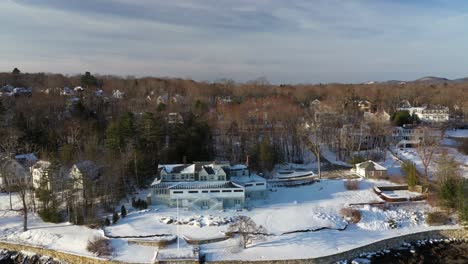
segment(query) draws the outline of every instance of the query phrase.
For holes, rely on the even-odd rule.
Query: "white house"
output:
[[[86,199],[89,197],[89,193],[92,193],[98,186],[98,181],[100,180],[101,172],[101,168],[95,163],[91,161],[87,160],[83,161],[77,163],[73,165],[69,173],[69,179],[73,188],[76,192],[77,198],[80,199]]]
[[[51,189],[51,182],[49,179],[49,171],[51,164],[50,162],[40,160],[42,161],[39,161],[29,169],[31,170],[33,188],[37,189],[37,187],[38,189],[43,181],[47,181],[47,186],[50,191]]]
[[[408,101],[404,101],[401,107],[396,109],[399,111],[408,111],[412,115],[416,115],[421,121],[426,122],[444,122],[449,121],[449,108],[444,106],[430,106],[424,105],[420,107],[414,107],[410,105]]]
[[[22,156],[18,159],[7,156],[0,156],[0,190],[3,190],[9,186],[15,185],[20,183],[25,184],[29,183],[31,178],[30,176],[29,169],[30,160],[26,159],[22,159]]]
[[[420,143],[424,135],[424,130],[419,127],[409,126],[405,126],[403,127],[395,127],[392,131],[392,141],[396,148],[401,148],[413,147],[420,144]]]
[[[386,177],[387,173],[387,169],[384,167],[373,161],[369,160],[355,165],[353,169],[355,173],[359,176],[363,178],[382,178]]]
[[[194,164],[186,164],[164,165],[160,165],[159,176],[155,180],[151,186],[151,192],[148,196],[149,203],[154,204],[165,204],[171,206],[179,206],[191,209],[212,209],[235,208],[241,208],[245,206],[245,202],[254,199],[261,199],[266,197],[267,191],[266,180],[258,176],[250,175],[247,165],[238,165],[230,166],[226,163],[216,163],[198,162]]]

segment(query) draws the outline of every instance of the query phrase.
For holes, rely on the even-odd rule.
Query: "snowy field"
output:
[[[106,235],[114,237],[131,236],[153,236],[141,240],[159,240],[161,235],[171,239],[178,232],[180,238],[185,236],[194,239],[211,239],[223,237],[229,226],[239,215],[250,216],[257,224],[265,227],[269,235],[262,240],[257,240],[245,250],[240,247],[238,239],[234,238],[201,246],[201,254],[205,254],[208,260],[226,260],[237,259],[250,260],[310,258],[323,256],[354,248],[380,240],[399,235],[433,229],[425,225],[423,212],[430,209],[424,202],[418,202],[411,206],[389,208],[385,210],[364,204],[383,201],[372,190],[373,185],[392,185],[388,181],[360,180],[359,190],[345,190],[344,180],[323,180],[311,185],[289,188],[275,188],[270,190],[268,199],[252,210],[197,211],[179,210],[179,225],[175,224],[177,220],[177,209],[160,206],[143,211],[129,213],[127,217],[119,220],[116,224],[106,227],[104,231],[91,229],[81,226],[74,226],[68,223],[58,224],[44,223],[34,215],[30,216],[29,231],[22,232],[22,219],[18,213],[4,210],[9,208],[8,195],[0,194],[0,240],[31,244],[82,255],[91,256],[86,250],[87,241],[93,237]],[[156,251],[166,254],[173,254],[176,246],[174,244],[162,249],[147,246],[129,245],[125,238],[111,238],[112,244],[115,249],[113,259],[139,263],[151,263]],[[340,214],[341,209],[349,206],[358,209],[363,217],[358,224],[349,224]],[[191,247],[181,239],[181,252],[190,252]],[[388,219],[394,219],[400,227],[391,229]],[[18,208],[18,201],[15,196],[14,205]]]
[[[423,212],[431,209],[423,202],[418,202],[411,206],[391,208],[384,210],[366,205],[352,205],[359,210],[363,216],[359,224],[349,224],[340,215],[340,210],[352,204],[356,204],[383,201],[370,189],[375,185],[393,185],[386,181],[361,180],[359,190],[351,191],[344,189],[344,180],[323,180],[312,185],[290,188],[276,188],[269,192],[269,197],[264,204],[248,211],[236,211],[232,210],[218,211],[193,211],[179,210],[180,225],[176,225],[177,210],[173,208],[160,207],[141,213],[132,213],[116,224],[106,228],[106,234],[114,236],[142,236],[176,234],[178,226],[180,238],[184,236],[193,239],[212,239],[222,237],[227,230],[229,223],[239,215],[246,215],[250,217],[259,225],[264,226],[270,235],[263,240],[256,241],[246,249],[240,249],[238,239],[230,239],[225,241],[202,245],[201,250],[209,260],[222,260],[241,259],[248,260],[310,258],[333,254],[341,250],[346,250],[398,235],[434,229],[425,225]],[[397,229],[391,229],[388,219],[395,219],[399,226]],[[327,227],[321,231],[290,233],[297,231],[312,231]],[[174,250],[173,245],[163,251]],[[180,246],[187,247],[183,240]]]
[[[0,240],[43,247],[73,254],[88,256],[94,256],[86,250],[87,243],[91,238],[104,236],[102,230],[91,229],[84,226],[78,226],[67,223],[55,224],[43,222],[40,218],[32,213],[28,214],[28,231],[23,232],[23,217],[18,212],[10,211],[9,196],[4,193],[0,193]],[[155,252],[154,248],[135,245],[128,245],[126,241],[119,239],[112,239],[111,243],[116,250],[112,258],[117,260],[141,263],[147,263],[151,262]],[[16,195],[12,195],[13,210],[21,208],[19,199]]]
[[[445,152],[449,155],[455,157],[455,159],[460,165],[461,173],[464,177],[468,177],[468,155],[463,155],[465,154],[459,152],[456,148],[449,147],[445,147],[441,146],[436,150],[428,169],[429,178],[432,180],[437,180],[433,177],[436,171],[436,161],[441,154]],[[424,173],[424,167],[420,158],[416,150],[417,149],[409,148],[404,150],[396,149],[393,150],[396,155],[403,160],[408,160],[414,163],[420,173]]]

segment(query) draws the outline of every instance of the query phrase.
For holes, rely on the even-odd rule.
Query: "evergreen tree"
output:
[[[126,217],[127,213],[126,209],[124,205],[122,205],[121,208],[121,216],[122,218]]]
[[[275,157],[274,148],[271,143],[268,135],[265,135],[262,140],[259,147],[259,157],[260,165],[263,170],[271,171],[273,168],[275,160],[274,159]]]
[[[12,72],[14,74],[19,74],[22,72],[17,68],[15,67]]]
[[[126,112],[120,119],[119,126],[119,128],[121,136],[127,140],[132,139],[134,139],[135,135],[134,115],[130,112]]]
[[[119,216],[117,212],[114,212],[112,218],[112,220],[113,224],[117,223],[118,219],[119,221]]]
[[[408,162],[404,162],[402,165],[402,169],[405,173],[407,176],[407,180],[408,186],[413,187],[417,185],[418,183],[418,173],[416,167],[413,163]]]
[[[111,224],[109,219],[107,216],[105,219],[105,223],[104,221],[105,226],[110,226],[110,224]]]
[[[98,82],[97,78],[93,76],[90,72],[85,72],[85,74],[81,76],[81,85],[85,87],[96,86],[98,86]]]
[[[123,148],[124,142],[121,132],[120,128],[119,123],[113,122],[108,127],[106,131],[106,139],[105,141],[106,147],[109,152],[112,156],[118,156]]]
[[[449,156],[447,153],[443,153],[437,161],[437,169],[436,174],[438,181],[438,195],[441,200],[444,207],[452,209],[456,209],[460,207],[460,199],[464,199],[460,195],[461,192],[460,189],[463,185],[462,178],[460,175],[460,169],[458,164],[453,156]]]

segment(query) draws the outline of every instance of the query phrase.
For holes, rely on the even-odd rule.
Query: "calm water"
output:
[[[405,264],[420,263],[449,264],[453,263],[458,264],[468,264],[468,243],[452,243],[448,244],[444,243],[437,243],[436,245],[424,246],[413,246],[412,251],[406,248],[407,249],[394,249],[389,253],[387,253],[381,256],[373,256],[370,263],[377,264],[398,263]]]

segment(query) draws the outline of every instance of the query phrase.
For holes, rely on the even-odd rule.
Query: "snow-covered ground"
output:
[[[241,248],[236,238],[201,246],[201,254],[205,254],[208,260],[219,260],[242,259],[247,260],[308,258],[324,256],[398,235],[433,229],[425,225],[423,212],[431,209],[421,201],[414,206],[389,208],[385,210],[363,204],[383,201],[372,190],[373,185],[392,185],[388,181],[360,180],[359,190],[347,190],[344,185],[345,180],[323,180],[311,185],[289,188],[284,187],[271,189],[267,200],[260,205],[249,210],[191,211],[162,206],[154,207],[144,211],[132,212],[115,224],[105,228],[104,233],[111,237],[134,236],[151,236],[140,240],[159,240],[161,235],[171,239],[178,233],[180,238],[187,237],[194,239],[210,239],[223,237],[230,224],[237,216],[244,215],[251,217],[257,224],[265,227],[269,235],[263,240],[257,240],[245,250]],[[14,212],[0,211],[0,239],[22,243],[27,243],[82,255],[91,256],[86,250],[87,241],[95,236],[103,236],[102,230],[96,230],[81,226],[73,226],[68,223],[60,224],[49,224],[43,222],[35,216],[30,217],[30,230],[23,233],[21,229],[21,216]],[[128,244],[126,238],[111,238],[112,246],[116,249],[113,258],[118,260],[141,263],[151,262],[159,248]],[[358,209],[363,216],[359,224],[350,224],[340,216],[340,209],[349,206]],[[8,209],[8,195],[0,194],[0,210]],[[388,219],[395,219],[399,227],[391,230]],[[169,255],[176,245],[171,245],[161,250]],[[181,245],[184,252],[192,248],[182,240]],[[180,224],[175,224],[178,213]],[[297,231],[313,231],[290,233]]]
[[[116,224],[106,228],[106,234],[114,236],[126,236],[176,234],[178,229],[180,237],[186,236],[192,239],[210,239],[222,237],[228,228],[228,223],[237,216],[246,215],[250,217],[259,225],[264,226],[270,235],[263,240],[256,241],[253,245],[244,250],[239,247],[239,242],[235,239],[230,239],[225,241],[202,245],[200,250],[211,260],[242,259],[250,260],[273,259],[306,258],[318,257],[349,249],[398,235],[433,229],[425,225],[423,211],[431,209],[423,203],[417,203],[413,206],[383,210],[375,207],[352,205],[361,211],[362,219],[358,224],[348,224],[340,215],[340,210],[352,204],[375,202],[383,201],[370,189],[375,185],[393,185],[388,181],[361,180],[359,190],[353,191],[345,189],[343,180],[323,180],[312,185],[289,188],[276,188],[269,192],[269,197],[265,203],[248,211],[236,211],[232,210],[218,211],[193,211],[179,210],[180,225],[174,224],[177,214],[177,209],[173,208],[161,207],[141,213],[132,213]],[[397,229],[391,229],[388,222],[391,218],[396,220],[399,226]],[[331,228],[314,232],[290,233],[295,231],[315,230],[323,228]],[[343,232],[337,230],[347,227]],[[187,245],[182,243],[183,248]]]
[[[450,147],[441,146],[436,149],[435,154],[432,159],[429,166],[428,170],[429,178],[435,181],[434,175],[436,171],[437,167],[436,161],[441,154],[445,152],[449,155],[454,157],[455,159],[460,165],[461,174],[465,177],[468,177],[468,155],[463,155],[465,154],[459,152],[456,148]],[[420,173],[424,173],[424,167],[416,149],[410,148],[401,150],[399,149],[393,149],[393,151],[397,156],[403,160],[408,160],[414,163]]]
[[[87,251],[86,248],[88,241],[95,237],[103,237],[102,230],[93,229],[83,226],[78,226],[67,223],[53,224],[44,222],[36,215],[32,213],[28,214],[28,231],[23,232],[23,217],[17,211],[9,211],[10,207],[8,194],[0,193],[0,240],[23,244],[27,244],[44,247],[51,249],[74,254],[93,257],[93,254]],[[128,245],[126,241],[116,239],[112,239],[111,242],[115,250],[112,258],[117,260],[144,263],[142,262],[150,262],[153,257],[155,252],[154,248],[136,245]],[[17,195],[13,194],[12,199],[13,209],[21,209],[21,204]],[[140,252],[135,255],[134,252]]]

